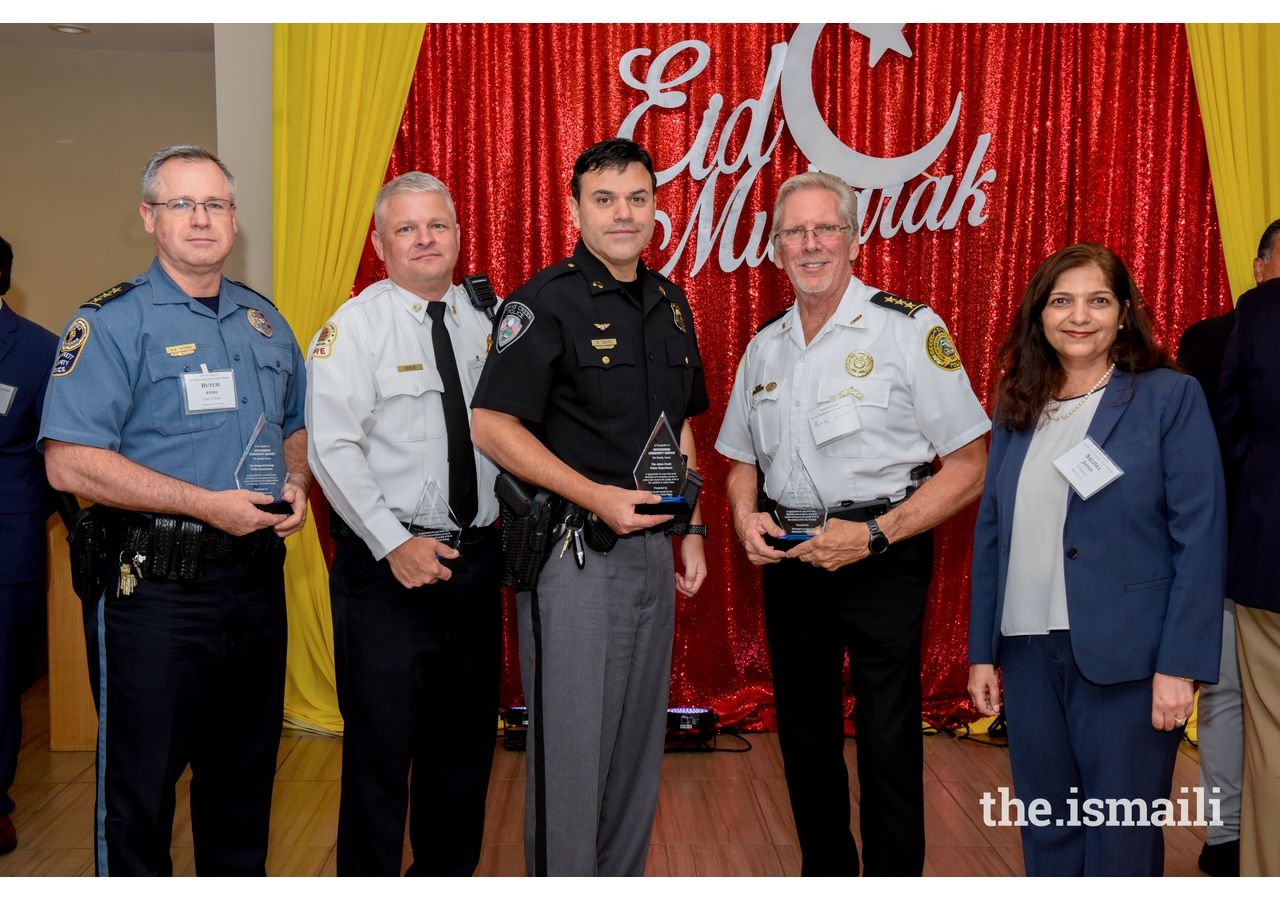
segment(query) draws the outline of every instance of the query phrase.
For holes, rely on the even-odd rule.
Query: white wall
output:
[[[40,49],[7,47],[0,51],[0,120],[4,125],[0,149],[0,232],[15,248],[13,287],[6,300],[18,311],[58,334],[80,303],[104,289],[146,270],[153,255],[153,243],[143,229],[138,212],[141,170],[154,150],[176,142],[217,147],[213,54]]]

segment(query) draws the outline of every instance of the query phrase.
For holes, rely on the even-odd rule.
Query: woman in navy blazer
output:
[[[1033,801],[1047,801],[1049,811],[1023,824],[1022,841],[1027,875],[1161,875],[1165,850],[1158,812],[1168,809],[1177,748],[1192,706],[1195,681],[1217,681],[1226,536],[1223,479],[1214,430],[1202,391],[1194,379],[1173,370],[1166,353],[1155,344],[1141,297],[1123,261],[1100,244],[1076,244],[1056,252],[1034,273],[1000,351],[1001,370],[985,485],[975,531],[969,645],[969,693],[981,715],[1001,711],[1001,679],[1016,797],[1029,812]],[[1094,493],[1069,483],[1059,466],[1108,470],[1107,458],[1120,474]],[[1083,464],[1087,438],[1103,451]],[[1183,799],[1194,817],[1197,796]],[[998,821],[1005,810],[997,803],[990,812]]]

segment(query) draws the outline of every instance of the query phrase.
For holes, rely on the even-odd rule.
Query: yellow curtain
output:
[[[422,42],[424,25],[328,24],[283,24],[274,26],[273,99],[274,298],[305,348],[326,317],[349,296],[377,192],[382,183]],[[285,570],[289,623],[289,650],[285,702],[285,720],[296,726],[338,734],[343,728],[336,701],[327,572],[313,522],[309,521],[305,530],[291,540]]]
[[[1186,24],[1186,30],[1200,108],[1204,124],[1218,215],[1231,290],[1236,297],[1254,285],[1251,263],[1256,255],[1258,239],[1267,224],[1280,216],[1280,114],[1274,110],[1280,98],[1280,26],[1259,24]]]

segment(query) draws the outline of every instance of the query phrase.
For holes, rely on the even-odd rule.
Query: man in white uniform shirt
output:
[[[866,286],[850,272],[859,250],[856,197],[848,185],[826,173],[806,172],[785,181],[774,208],[774,257],[794,286],[797,302],[755,335],[741,361],[715,448],[732,460],[726,487],[737,534],[751,561],[760,566],[781,748],[805,875],[858,875],[860,857],[851,832],[848,775],[844,760],[843,663],[847,650],[854,694],[864,873],[868,875],[921,875],[924,861],[920,657],[921,633],[933,559],[931,529],[980,495],[986,456],[983,438],[990,426],[941,319],[926,307]],[[797,452],[829,518],[817,536],[802,541],[767,543],[785,534],[771,513],[789,485],[802,483]],[[927,477],[935,456],[942,458],[938,474]]]
[[[493,464],[471,446],[467,408],[487,353],[491,322],[452,280],[460,246],[455,207],[444,183],[423,172],[409,172],[384,185],[375,202],[373,244],[389,275],[340,307],[315,337],[308,355],[309,458],[331,506],[336,549],[330,580],[339,704],[345,723],[337,856],[338,875],[400,875],[406,809],[413,810],[408,830],[414,857],[408,875],[471,875],[479,860],[488,780],[494,746],[500,667],[500,562]]]

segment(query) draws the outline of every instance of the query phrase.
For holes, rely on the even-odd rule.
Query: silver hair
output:
[[[843,223],[851,228],[854,240],[858,242],[859,232],[859,222],[857,198],[855,192],[845,181],[828,173],[817,171],[807,171],[792,176],[785,181],[779,189],[773,212],[774,230],[778,228],[785,201],[795,192],[807,189],[818,189],[827,190],[836,195]]]
[[[379,191],[375,200],[374,215],[375,228],[380,234],[383,229],[383,220],[386,206],[392,196],[404,193],[438,193],[442,195],[450,215],[457,221],[456,208],[446,185],[439,179],[427,173],[419,171],[410,171],[401,175],[384,185]]]
[[[149,203],[158,202],[162,199],[158,195],[158,181],[160,168],[166,163],[175,159],[191,161],[207,161],[216,164],[227,179],[230,195],[229,199],[233,204],[236,199],[236,180],[230,170],[216,155],[202,147],[194,145],[172,145],[159,150],[153,155],[144,168],[141,184],[143,201]]]

